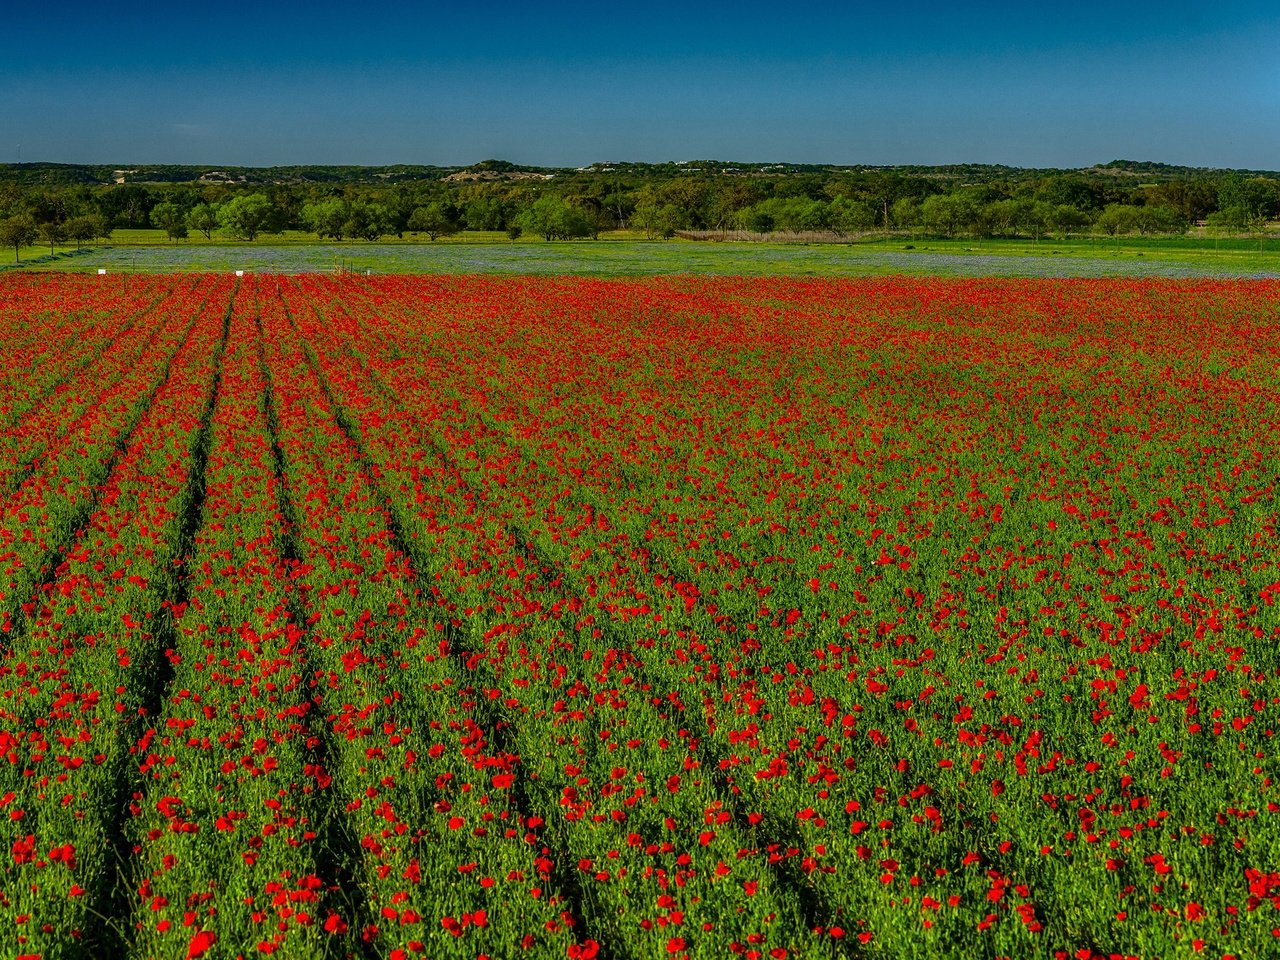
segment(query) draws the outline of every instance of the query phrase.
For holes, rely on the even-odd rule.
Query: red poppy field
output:
[[[1274,732],[1280,716],[1280,371],[1280,284],[1268,281],[420,278],[12,275],[0,278],[0,864],[0,955],[28,957],[684,958],[1257,957],[1280,955],[1280,814]]]

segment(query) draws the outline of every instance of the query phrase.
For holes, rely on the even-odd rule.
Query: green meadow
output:
[[[596,240],[552,241],[525,237],[512,241],[500,232],[466,232],[432,242],[413,234],[377,241],[323,242],[306,232],[290,231],[248,243],[220,237],[168,241],[160,230],[116,230],[106,244],[90,247],[29,247],[19,252],[22,270],[137,272],[193,272],[243,270],[254,272],[520,273],[616,276],[680,273],[766,275],[872,275],[889,274],[959,276],[1280,276],[1280,242],[1274,239],[1187,237],[1057,238],[1040,240],[914,239],[906,236],[870,237],[845,243],[646,240],[629,231],[608,232]]]

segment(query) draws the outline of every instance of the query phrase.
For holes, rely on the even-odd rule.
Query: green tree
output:
[[[206,202],[202,202],[191,209],[187,217],[187,223],[189,227],[203,234],[206,240],[210,240],[213,232],[218,226],[218,217],[216,207]]]
[[[228,201],[218,209],[218,224],[228,230],[234,237],[252,242],[261,233],[268,232],[272,223],[274,212],[272,204],[264,194],[241,194]]]
[[[603,202],[614,222],[619,228],[626,229],[629,217],[635,208],[635,203],[629,192],[615,189],[603,198]]]
[[[920,222],[921,216],[921,203],[914,197],[902,197],[892,203],[890,218],[893,228],[900,230],[909,230],[913,232]]]
[[[1037,241],[1049,230],[1055,208],[1049,203],[1024,196],[1016,198],[1008,198],[994,201],[983,206],[978,212],[977,231],[984,236],[1028,236]]]
[[[496,196],[479,196],[467,200],[463,206],[463,221],[466,229],[476,231],[497,231],[503,229],[505,222],[505,211],[503,202]]]
[[[827,230],[830,225],[828,204],[824,201],[810,198],[806,193],[784,197],[775,197],[763,202],[760,206],[773,217],[776,229],[791,232],[810,232]]]
[[[303,202],[302,197],[288,185],[276,184],[268,189],[267,196],[272,206],[272,214],[268,227],[262,232],[271,233],[280,233],[287,229],[297,229],[302,226],[301,209]]]
[[[1004,199],[987,204],[981,209],[979,220],[981,227],[981,232],[996,236],[1012,236],[1017,232],[1022,214],[1020,200]]]
[[[171,202],[164,202],[155,205],[151,211],[150,218],[153,226],[164,230],[171,241],[187,238],[188,232],[187,219],[182,209],[178,204]]]
[[[774,196],[786,199],[798,198],[819,199],[825,197],[825,179],[822,175],[813,173],[792,173],[776,182],[774,188]]]
[[[762,235],[771,233],[777,225],[775,215],[762,203],[748,208],[742,212],[741,222],[745,230]]]
[[[708,207],[707,217],[709,225],[715,229],[725,229],[742,221],[742,212],[747,208],[767,198],[768,192],[762,183],[753,179],[734,180],[719,184],[717,190]]]
[[[1070,236],[1072,232],[1083,230],[1090,225],[1090,218],[1087,212],[1067,204],[1048,204],[1047,223],[1048,229],[1065,237]]]
[[[540,235],[546,240],[580,238],[591,234],[591,226],[582,212],[566,203],[562,198],[554,195],[547,195],[540,198],[520,212],[517,221],[523,230]]]
[[[1218,185],[1218,205],[1219,221],[1240,232],[1259,231],[1270,218],[1280,214],[1280,183],[1260,177],[1247,178],[1237,173],[1232,173],[1221,180]]]
[[[1205,219],[1216,207],[1218,200],[1218,188],[1214,182],[1208,179],[1182,180],[1178,179],[1156,184],[1144,189],[1144,197],[1148,205],[1172,207],[1180,213],[1183,220],[1189,223]]]
[[[1018,229],[1025,234],[1030,234],[1037,243],[1043,235],[1048,231],[1053,220],[1054,206],[1043,201],[1021,200],[1019,210]]]
[[[458,231],[458,225],[450,216],[449,211],[443,203],[436,201],[413,210],[407,224],[409,230],[418,233],[426,233],[432,242],[443,236],[450,235]]]
[[[52,255],[55,251],[55,246],[66,240],[66,229],[63,221],[43,221],[37,225],[37,234],[43,243],[48,243]]]
[[[971,228],[977,223],[977,207],[970,198],[962,194],[942,194],[928,197],[920,206],[920,215],[921,223],[928,232],[951,238],[959,231]]]
[[[676,178],[660,185],[654,190],[655,198],[661,206],[672,205],[678,211],[680,225],[702,230],[710,225],[708,210],[713,197],[709,181],[700,178],[685,176]]]
[[[47,222],[63,223],[68,217],[67,198],[55,190],[37,192],[26,197],[26,211],[38,225]]]
[[[390,210],[385,205],[378,203],[366,203],[362,201],[357,201],[350,204],[348,217],[343,226],[343,232],[351,238],[374,241],[395,230]]]
[[[15,182],[0,183],[0,219],[16,215],[22,200],[22,188]]]
[[[876,211],[868,203],[838,194],[828,205],[828,214],[831,229],[839,236],[870,231],[875,227]]]
[[[918,208],[920,201],[938,189],[930,180],[893,173],[882,173],[876,172],[857,177],[855,182],[843,184],[843,190],[856,192],[865,198],[878,212],[878,217],[885,229],[914,229],[918,222]]]
[[[598,192],[572,198],[571,205],[583,219],[588,227],[587,235],[594,239],[598,239],[601,231],[607,228],[612,221],[611,213],[605,202],[604,196]]]
[[[1139,208],[1132,205],[1114,203],[1107,205],[1094,222],[1095,229],[1108,236],[1116,236],[1133,233],[1138,224],[1139,214]]]
[[[672,204],[663,204],[650,195],[636,206],[631,217],[631,226],[643,230],[649,240],[660,238],[668,239],[674,235],[679,223],[679,210]]]
[[[36,236],[36,228],[34,222],[29,216],[19,215],[0,220],[0,243],[6,246],[13,246],[15,253],[15,263],[20,263],[20,248],[31,245]]]
[[[82,243],[94,239],[97,235],[97,227],[92,216],[79,216],[66,221],[66,234],[68,238],[76,243],[77,250],[81,249]]]
[[[1136,207],[1136,227],[1142,235],[1157,234],[1184,234],[1189,225],[1179,210],[1170,206],[1157,205]]]
[[[1034,198],[1053,205],[1066,205],[1082,210],[1093,211],[1101,209],[1104,201],[1103,192],[1099,185],[1072,174],[1064,174],[1051,176],[1042,181],[1036,189]]]
[[[101,240],[106,240],[111,238],[114,229],[110,220],[104,215],[100,213],[89,216],[94,225],[95,233],[95,238]]]
[[[125,184],[112,187],[99,196],[100,210],[109,218],[113,225],[127,229],[140,229],[150,226],[149,211],[156,201],[149,190],[140,184]]]
[[[305,205],[302,209],[302,220],[305,226],[321,239],[331,238],[335,240],[342,240],[345,226],[350,216],[349,204],[341,199],[332,198]]]

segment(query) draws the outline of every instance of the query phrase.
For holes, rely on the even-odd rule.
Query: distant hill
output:
[[[219,165],[16,163],[0,164],[0,181],[32,186],[105,185],[115,183],[164,184],[222,184],[248,186],[316,183],[335,184],[378,184],[431,181],[512,180],[625,175],[631,178],[663,180],[681,176],[719,177],[849,173],[890,173],[974,184],[1026,180],[1065,174],[1090,179],[1141,178],[1146,182],[1214,178],[1233,172],[1251,176],[1280,177],[1280,172],[1179,166],[1152,161],[1116,160],[1083,168],[1026,168],[995,164],[891,165],[724,161],[710,159],[655,163],[604,161],[577,168],[538,167],[491,159],[467,166],[447,166],[404,164],[380,166],[338,165],[300,165],[253,167]]]

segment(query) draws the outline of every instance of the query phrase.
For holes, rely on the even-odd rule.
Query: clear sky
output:
[[[264,165],[299,163],[470,163],[493,157],[531,164],[575,166],[606,160],[726,159],[869,164],[979,162],[1068,168],[1123,158],[1215,167],[1280,168],[1280,2],[1039,3],[810,3],[794,0],[520,3],[309,2],[252,4],[60,1],[55,4],[15,2],[0,17],[0,161],[31,160],[108,163],[156,162]]]

